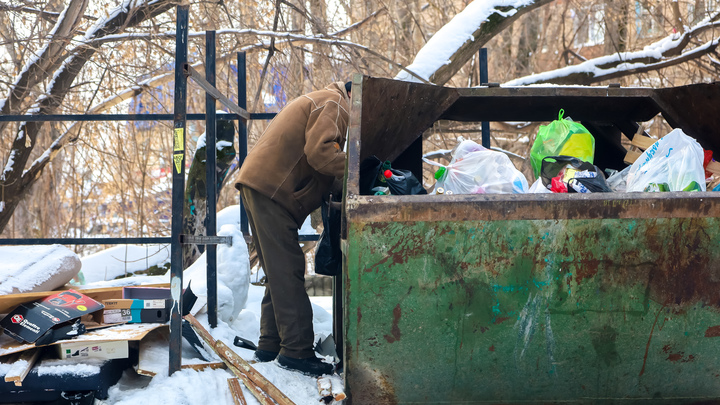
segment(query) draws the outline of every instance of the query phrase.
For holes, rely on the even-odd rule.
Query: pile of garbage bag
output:
[[[593,163],[595,155],[595,139],[587,128],[569,118],[564,117],[564,110],[559,110],[558,118],[547,125],[541,125],[530,151],[529,160],[536,180],[529,188],[527,178],[515,167],[506,153],[485,148],[471,140],[461,139],[451,152],[450,164],[445,165],[423,158],[426,163],[438,167],[434,176],[436,181],[430,194],[541,193],[651,192],[674,191],[720,191],[720,176],[705,171],[712,158],[712,152],[703,149],[697,141],[679,129],[675,129],[652,144],[634,163],[619,171],[607,169],[607,174]]]
[[[462,140],[452,152],[452,158],[449,166],[444,166],[426,159],[427,163],[440,166],[435,175],[437,181],[431,194],[474,194],[497,193],[524,193],[528,191],[528,184],[524,175],[517,170],[506,154],[500,152],[487,149],[471,140]]]

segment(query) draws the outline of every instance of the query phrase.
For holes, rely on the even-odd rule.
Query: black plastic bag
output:
[[[381,170],[383,166],[383,162],[378,159],[374,154],[362,161],[360,165],[359,192],[362,195],[371,195],[375,193],[372,190],[380,180]]]
[[[613,192],[607,183],[603,173],[597,166],[574,157],[566,156],[548,156],[543,159],[541,165],[541,175],[542,181],[545,186],[551,185],[553,178],[569,165],[575,170],[575,174],[568,180],[567,192],[580,192],[575,189],[581,189],[585,192]]]
[[[388,187],[391,195],[406,195],[427,194],[427,192],[420,182],[411,171],[391,168],[391,165],[389,161],[382,162],[380,159],[373,155],[362,161],[360,165],[360,171],[359,190],[361,195],[374,195],[373,187]],[[389,170],[392,176],[388,177],[385,174]]]
[[[333,208],[329,201],[325,200],[321,206],[321,211],[324,229],[318,241],[315,256],[315,274],[334,276],[341,274],[342,266],[342,254],[340,244],[341,211]],[[336,201],[337,196],[331,195],[329,200]]]
[[[412,195],[427,194],[426,190],[410,170],[388,169],[393,174],[389,177],[386,176],[387,187],[390,189],[390,195]]]

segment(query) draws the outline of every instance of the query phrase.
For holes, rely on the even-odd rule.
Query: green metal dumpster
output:
[[[620,157],[620,132],[632,137],[639,123],[661,113],[669,123],[697,139],[705,148],[720,151],[720,83],[669,89],[591,88],[565,87],[457,89],[359,76],[354,78],[348,149],[348,173],[344,204],[343,349],[346,389],[352,404],[599,403],[689,403],[720,400],[720,193],[652,193],[378,196],[359,196],[359,165],[366,156],[374,155],[417,170],[422,155],[417,141],[435,121],[550,121],[560,109],[593,128],[598,150],[610,162]]]

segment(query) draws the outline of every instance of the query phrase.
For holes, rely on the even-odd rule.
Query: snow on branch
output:
[[[720,27],[720,12],[717,12],[683,33],[674,33],[646,47],[641,51],[617,53],[588,60],[579,64],[537,74],[527,76],[506,82],[502,86],[517,86],[542,83],[587,85],[601,81],[613,79],[633,74],[657,70],[698,58],[715,50],[720,40],[720,35],[687,51],[686,49],[694,38],[704,32]]]
[[[282,42],[293,42],[304,41],[311,42],[320,39],[332,40],[349,34],[357,30],[372,19],[386,12],[385,7],[375,12],[361,21],[342,29],[326,35],[300,35],[295,33],[266,30],[250,29],[220,29],[215,31],[216,36],[225,35],[243,35],[273,38],[278,39],[287,39]],[[111,42],[118,42],[141,39],[148,40],[162,38],[175,40],[177,32],[172,30],[159,33],[127,33],[104,36],[95,40],[89,45],[96,46]],[[206,32],[189,31],[188,38],[201,38],[205,36]],[[247,46],[243,50],[267,47],[269,43],[263,42]]]
[[[62,60],[66,40],[70,37],[77,27],[89,0],[72,0],[60,14],[55,25],[48,35],[48,40],[44,47],[36,54],[30,57],[21,71],[16,77],[14,82],[10,87],[5,99],[0,100],[0,114],[11,114],[19,112],[22,107],[21,103],[31,89],[44,79],[46,72],[54,70]],[[0,126],[1,131],[4,126]]]
[[[475,0],[433,35],[417,54],[412,64],[407,68],[417,73],[424,79],[437,84],[442,84],[451,78],[480,47],[489,39],[522,14],[549,2],[550,0]],[[404,70],[396,75],[395,80],[419,81],[411,76]]]
[[[7,224],[16,206],[39,176],[47,163],[59,152],[61,146],[56,141],[28,171],[22,171],[26,164],[32,151],[35,139],[44,122],[22,122],[11,146],[10,155],[0,179],[0,185],[6,193],[3,198],[6,207],[0,214],[0,233]],[[143,0],[123,0],[122,4],[110,13],[107,17],[99,19],[92,28],[87,31],[82,41],[86,43],[106,35],[112,35],[129,27],[133,27],[170,9],[175,3],[171,0],[154,0],[147,2]],[[82,68],[97,51],[97,47],[87,46],[79,49],[69,57],[63,60],[61,65],[54,72],[46,93],[38,98],[27,114],[52,114],[62,102]]]

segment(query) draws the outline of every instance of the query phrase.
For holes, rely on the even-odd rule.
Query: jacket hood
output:
[[[325,87],[325,89],[329,90],[336,91],[342,94],[342,95],[348,104],[349,106],[350,102],[350,99],[345,89],[345,85],[344,82],[334,82]]]

